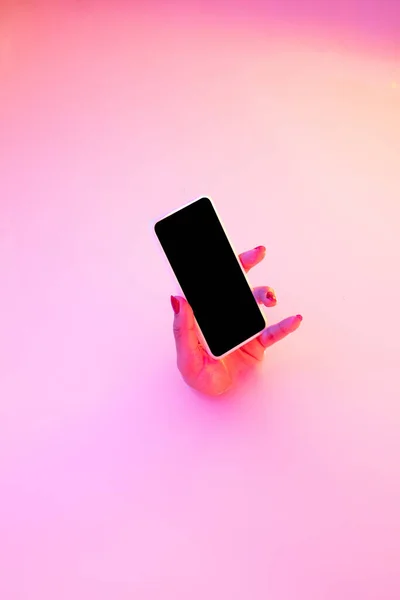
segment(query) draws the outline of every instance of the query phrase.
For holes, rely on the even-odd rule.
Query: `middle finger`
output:
[[[263,286],[259,287],[255,287],[253,290],[253,294],[257,302],[266,306],[267,307],[272,307],[276,305],[277,301],[274,289],[268,286]]]

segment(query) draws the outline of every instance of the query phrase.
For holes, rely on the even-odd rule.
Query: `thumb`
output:
[[[192,309],[188,303],[184,298],[180,297],[171,296],[171,303],[175,314],[174,318],[173,329],[177,354],[178,367],[183,374],[189,375],[192,369],[195,356],[199,343],[195,326],[195,321]]]

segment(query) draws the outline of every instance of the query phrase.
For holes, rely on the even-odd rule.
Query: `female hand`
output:
[[[189,304],[184,298],[171,296],[171,303],[175,314],[173,328],[177,354],[177,366],[185,382],[194,389],[210,396],[217,396],[229,390],[238,380],[238,376],[257,365],[263,360],[265,349],[284,338],[298,328],[302,320],[300,315],[289,317],[278,323],[268,327],[255,339],[220,360],[213,359],[207,352],[198,339],[193,312]],[[263,259],[265,254],[265,248],[261,246],[243,253],[239,257],[246,273]],[[258,303],[271,307],[276,305],[275,291],[269,286],[253,288],[253,293]]]

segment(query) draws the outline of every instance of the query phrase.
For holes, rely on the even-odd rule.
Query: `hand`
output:
[[[171,296],[171,301],[175,314],[173,328],[177,354],[177,366],[185,382],[194,389],[210,396],[217,396],[227,391],[237,383],[239,376],[255,366],[263,360],[265,349],[284,338],[298,328],[302,320],[300,315],[289,317],[274,325],[269,326],[255,339],[220,360],[213,359],[207,352],[198,339],[193,312],[189,304],[184,298]],[[261,246],[243,253],[238,257],[246,272],[263,260],[265,253],[265,247]],[[277,303],[274,290],[269,286],[253,288],[253,293],[258,303],[270,308]]]

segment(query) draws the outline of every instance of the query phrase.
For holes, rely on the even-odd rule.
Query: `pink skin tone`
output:
[[[192,309],[184,298],[171,296],[171,303],[175,313],[173,326],[177,355],[177,366],[185,382],[191,387],[208,396],[218,396],[230,390],[238,384],[241,376],[251,369],[260,364],[264,357],[266,348],[281,340],[299,328],[302,319],[301,315],[291,316],[276,324],[268,326],[258,337],[222,359],[216,360],[211,358],[199,341]],[[265,256],[265,248],[261,246],[241,254],[239,258],[246,273],[253,267],[262,261]],[[277,302],[274,290],[267,286],[253,288],[253,293],[258,303],[268,307],[274,307]]]

